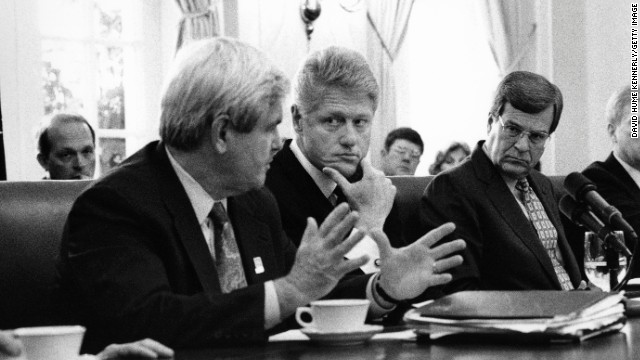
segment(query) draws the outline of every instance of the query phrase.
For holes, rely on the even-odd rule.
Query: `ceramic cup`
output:
[[[33,327],[19,328],[14,330],[14,334],[22,343],[24,347],[24,354],[27,360],[70,360],[78,358],[82,341],[85,333],[85,328],[81,326],[47,326],[45,327]]]
[[[345,332],[354,331],[363,327],[370,303],[367,299],[337,299],[335,300],[320,300],[311,302],[309,307],[299,307],[296,312],[296,319],[299,324],[306,328],[311,328],[320,332]],[[311,317],[311,321],[306,321],[302,318],[303,314],[307,314]]]

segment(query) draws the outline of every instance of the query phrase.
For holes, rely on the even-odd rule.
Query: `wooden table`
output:
[[[501,343],[494,341],[489,342],[469,341],[456,341],[421,343],[398,340],[373,340],[363,345],[340,347],[319,346],[307,341],[295,341],[270,343],[265,346],[253,346],[232,348],[187,350],[177,351],[175,360],[249,359],[290,360],[314,360],[318,359],[339,360],[347,359],[351,360],[414,359],[504,360],[546,360],[630,360],[640,359],[640,318],[631,318],[622,332],[591,339],[582,343],[546,344]]]

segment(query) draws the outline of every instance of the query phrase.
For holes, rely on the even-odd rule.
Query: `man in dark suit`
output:
[[[282,117],[282,103],[288,84],[283,74],[261,52],[239,41],[225,38],[215,38],[192,43],[178,53],[163,92],[160,125],[161,141],[150,143],[84,192],[73,205],[66,225],[59,266],[61,286],[76,303],[87,330],[85,350],[98,349],[108,343],[151,337],[173,347],[216,346],[261,342],[299,307],[324,296],[367,298],[371,300],[370,316],[382,315],[394,306],[391,300],[412,298],[428,287],[450,281],[450,275],[440,273],[461,263],[461,257],[448,255],[465,247],[462,241],[431,248],[432,244],[452,231],[453,225],[443,226],[405,249],[392,249],[384,233],[375,230],[372,235],[380,248],[383,261],[381,275],[353,277],[341,282],[342,277],[368,261],[366,255],[347,260],[343,257],[363,236],[362,230],[351,233],[360,216],[345,205],[338,206],[320,226],[310,218],[298,250],[282,231],[278,208],[272,195],[263,186],[269,164],[281,144],[277,129]],[[391,208],[392,197],[379,197],[380,209]]]
[[[607,130],[613,145],[613,150],[604,162],[597,161],[588,166],[583,172],[597,187],[598,191],[606,201],[617,208],[638,234],[640,234],[640,139],[631,137],[631,115],[630,111],[631,97],[631,87],[628,85],[616,91],[608,101],[605,114],[607,121]]]
[[[572,289],[581,286],[580,270],[564,233],[558,209],[558,196],[549,179],[533,169],[543,153],[547,139],[557,127],[562,109],[562,97],[559,89],[541,76],[528,72],[518,71],[507,75],[499,85],[488,117],[488,137],[486,141],[480,141],[470,157],[459,166],[438,176],[429,184],[423,196],[421,218],[428,229],[448,221],[456,223],[454,235],[467,241],[463,265],[453,270],[454,280],[443,289],[446,293],[472,289],[516,290],[537,289]]]
[[[338,203],[348,202],[351,208],[357,210],[361,217],[359,228],[375,228],[384,226],[384,230],[394,247],[400,247],[405,245],[397,208],[392,208],[391,213],[374,208],[374,197],[385,196],[384,192],[390,189],[390,181],[363,159],[368,152],[371,133],[371,124],[377,104],[379,90],[377,83],[364,57],[356,51],[338,47],[331,47],[310,54],[297,75],[294,92],[294,103],[291,109],[296,139],[286,141],[283,148],[275,157],[267,176],[266,185],[273,193],[279,205],[284,230],[294,243],[299,243],[309,216],[321,223]],[[366,238],[353,253],[366,253],[375,258],[379,257],[374,242]],[[376,270],[374,261],[363,268],[365,272]]]

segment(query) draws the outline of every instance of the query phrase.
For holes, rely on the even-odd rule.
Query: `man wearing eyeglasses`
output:
[[[381,168],[386,176],[403,175],[414,175],[419,164],[423,151],[424,145],[419,133],[412,129],[406,127],[403,127],[392,130],[386,137],[384,147],[381,151]]]
[[[549,179],[534,169],[543,154],[550,135],[556,130],[563,106],[561,91],[541,75],[518,70],[507,75],[498,86],[487,124],[488,136],[486,141],[480,141],[470,157],[456,168],[437,177],[429,184],[422,198],[421,219],[427,230],[452,220],[457,226],[451,238],[463,238],[467,243],[463,265],[452,271],[454,280],[442,290],[446,293],[472,289],[493,290],[569,290],[583,286],[576,258],[571,250],[561,223],[557,202],[560,196],[554,189]]]

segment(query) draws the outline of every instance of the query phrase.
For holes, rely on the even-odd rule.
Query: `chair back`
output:
[[[50,305],[51,291],[55,284],[55,264],[59,251],[61,236],[67,216],[74,201],[92,181],[65,181],[46,180],[42,181],[0,181],[0,329],[42,325],[49,323],[55,316]]]

